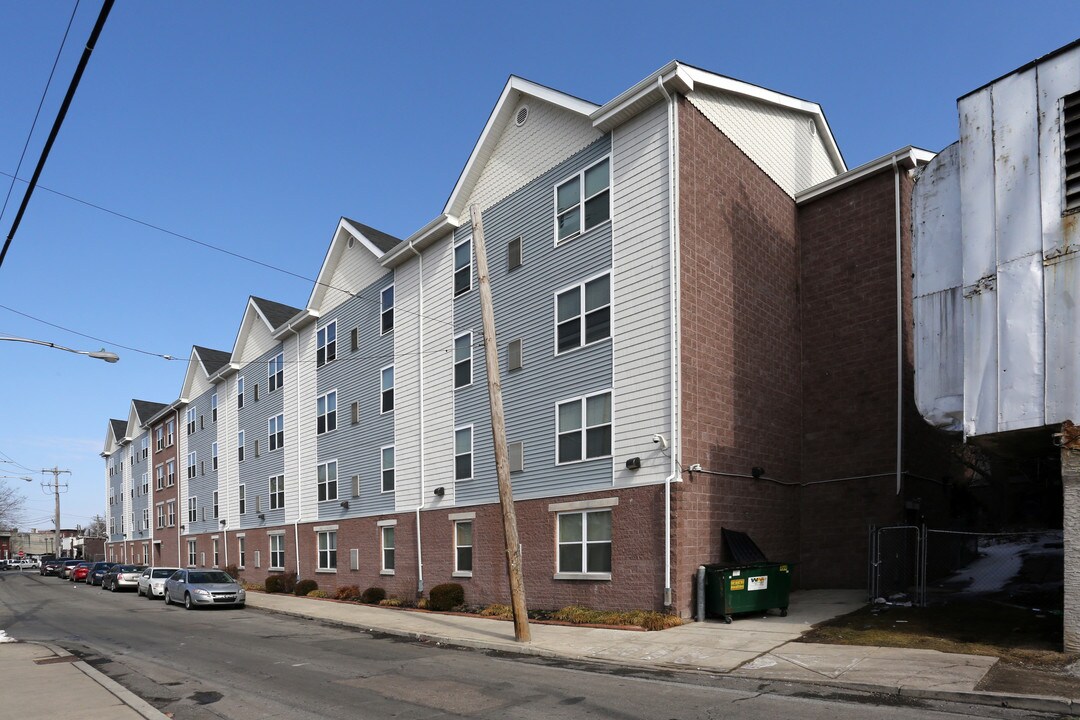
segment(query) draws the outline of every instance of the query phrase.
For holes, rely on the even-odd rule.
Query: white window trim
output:
[[[613,178],[611,154],[599,159],[575,173],[567,176],[556,182],[553,187],[553,235],[555,247],[568,243],[595,229],[612,222],[613,210],[612,198],[613,194],[612,182]],[[587,201],[598,194],[588,197],[584,196],[585,188],[585,175],[587,171],[606,161],[608,162],[608,184],[606,189],[609,194],[609,206],[608,219],[590,228],[585,228],[585,205]],[[576,178],[579,180],[579,199],[577,205],[579,209],[579,230],[572,234],[560,240],[558,234],[558,219],[560,214],[558,210],[558,188]]]
[[[603,509],[619,506],[619,498],[617,497],[549,504],[548,511],[553,513],[577,511]]]
[[[552,348],[554,356],[563,356],[611,341],[615,334],[614,305],[614,286],[612,269],[608,268],[592,275],[576,283],[568,285],[555,291],[553,295],[552,317],[553,321]],[[609,315],[609,333],[607,337],[589,342],[585,342],[585,314],[585,285],[605,275],[609,275],[609,296],[607,306],[610,310]],[[558,345],[558,328],[559,324],[558,309],[558,296],[576,288],[579,290],[579,295],[581,303],[579,315],[580,321],[579,339],[580,343],[574,347],[560,351]]]
[[[397,297],[395,283],[391,283],[390,285],[380,291],[380,306],[379,321],[380,337],[393,332],[396,325],[396,316],[395,309]],[[383,329],[383,318],[389,310],[393,318],[391,327],[388,331]],[[384,307],[383,298],[388,290],[392,292],[394,300],[391,303],[388,309]]]
[[[392,413],[396,407],[396,375],[395,366],[392,364],[379,369],[379,384],[380,388],[379,395],[379,401],[380,415]],[[393,407],[389,410],[383,410],[383,399],[384,393],[388,390],[384,386],[384,382],[383,378],[386,370],[390,370],[393,377],[392,383],[389,389],[393,394]]]
[[[321,462],[316,464],[316,496],[317,502],[338,502],[341,494],[337,458]],[[333,463],[335,471],[334,476],[335,493],[333,498],[329,498],[329,493],[326,493],[328,497],[324,500],[318,500],[318,490],[320,484],[318,478],[318,469],[321,467],[327,467]],[[330,526],[325,526],[322,528],[316,527],[315,531],[328,528]],[[337,528],[336,524],[333,529]]]
[[[461,519],[453,521],[453,543],[454,569],[452,573],[452,577],[470,578],[474,575],[472,570],[459,570],[457,566],[458,560],[458,552],[459,547],[457,541],[457,532],[458,524],[462,522],[467,522],[473,525],[473,536],[475,540],[475,521],[471,518],[466,519]],[[469,545],[469,549],[474,549],[476,545]]]
[[[473,334],[471,330],[454,336],[454,348],[455,356],[452,363],[453,371],[453,382],[455,391],[472,386],[474,379],[474,371]],[[469,362],[469,382],[460,386],[456,384],[456,371],[459,363],[465,362],[465,360],[457,361],[456,354],[457,341],[461,338],[468,336],[469,340],[468,346],[469,350],[468,362]]]
[[[267,533],[268,539],[267,548],[269,564],[267,570],[283,571],[285,568],[284,560],[286,551],[285,540],[285,531],[272,531]],[[273,565],[274,553],[272,547],[272,542],[275,537],[281,537],[281,551],[282,561],[281,565]]]
[[[383,520],[377,521],[377,527],[381,528],[384,527],[392,527],[396,526],[398,521],[395,519],[391,519],[387,520]]]
[[[378,523],[379,544],[380,554],[380,575],[395,575],[395,569],[391,568],[389,569],[385,568],[386,551],[385,540],[386,536],[385,531],[388,528],[392,528],[396,526],[396,520],[391,523],[383,524],[383,522]],[[394,536],[394,563],[396,568],[396,530]]]
[[[459,426],[454,428],[453,435],[453,478],[454,482],[463,482],[471,480],[475,477],[475,461],[474,442],[475,436],[473,424]],[[457,452],[456,440],[458,431],[469,430],[469,436],[470,444],[468,454],[470,458],[470,472],[468,477],[462,478],[457,478],[457,459],[461,454]]]
[[[316,535],[316,565],[315,572],[318,574],[337,574],[336,560],[338,552],[337,541],[337,525],[334,526],[326,526],[314,528]],[[333,532],[335,534],[333,551],[335,554],[335,567],[331,568],[325,568],[319,567],[322,550],[320,550],[318,540],[318,534]]]
[[[280,413],[267,419],[268,426],[267,447],[268,451],[282,450],[284,445],[284,432],[283,428],[284,420],[284,414]],[[277,440],[276,436],[279,432],[281,435],[281,440],[277,444],[275,448],[274,445]],[[275,424],[277,425],[277,432],[272,429]]]
[[[238,457],[237,462],[243,462],[247,458],[246,445],[246,439],[244,431],[241,430],[237,432],[237,441],[236,448],[238,452]],[[243,448],[243,458],[239,458],[239,451]]]
[[[448,513],[448,520],[452,521],[465,520],[471,520],[475,519],[476,513],[474,512],[463,512],[459,513]]]
[[[453,244],[453,250],[451,254],[452,270],[451,278],[452,292],[452,296],[454,299],[465,296],[473,290],[475,285],[473,281],[474,267],[474,249],[472,246],[472,236],[471,235],[458,241]],[[456,288],[456,276],[459,269],[456,266],[456,256],[458,247],[467,243],[470,243],[469,256],[469,288],[461,293],[457,293]]]
[[[396,445],[380,446],[380,494],[392,493],[396,491]],[[388,469],[394,470],[394,486],[391,490],[384,489],[384,472]],[[385,456],[383,452],[387,449],[392,449],[394,452],[394,464],[391,468],[387,468],[384,463]]]
[[[268,378],[267,382],[268,392],[271,393],[283,387],[284,381],[284,353],[280,352],[269,360],[267,362]],[[283,375],[281,381],[277,382],[275,376],[279,374]],[[272,369],[275,365],[279,370]],[[272,383],[276,383],[276,387],[272,386]]]
[[[286,507],[285,500],[286,496],[284,484],[285,476],[284,472],[279,474],[268,476],[268,483],[267,508],[269,511],[282,510]],[[273,506],[272,502],[275,495],[281,495],[281,504],[276,507]],[[280,480],[280,486],[278,491],[273,491],[273,483],[276,479]]]
[[[612,393],[611,388],[576,397],[559,400],[554,404],[555,433],[554,437],[555,447],[556,466],[572,465],[599,460],[608,459],[612,457],[611,453],[601,456],[587,457],[586,450],[588,425],[587,420],[587,402],[589,398]],[[582,438],[582,458],[578,460],[560,461],[558,444],[560,432],[559,423],[559,406],[574,401],[580,402],[582,407],[582,425],[580,431]],[[612,408],[612,418],[607,424],[612,427],[612,451],[614,451],[614,408]]]
[[[558,572],[561,545],[559,531],[559,518],[562,513],[557,513],[555,517],[556,543],[555,561],[556,565],[556,571],[553,575],[553,580],[611,581],[612,572]],[[564,514],[582,514],[582,532],[583,562],[585,562],[588,543],[586,537],[587,529],[587,520],[586,515],[590,512],[611,512],[608,507],[603,507],[597,510],[576,510],[568,511]],[[607,542],[613,546],[613,538]],[[612,536],[614,536],[614,526],[612,526]],[[611,560],[614,561],[614,553]]]
[[[337,355],[337,318],[334,319],[317,326],[315,331],[316,347],[316,368],[318,369],[336,361]],[[318,340],[319,332],[334,325],[334,359],[327,359],[320,365],[317,360],[319,347]],[[323,348],[327,345],[324,341]],[[324,351],[324,359],[326,353]]]
[[[321,395],[317,396],[316,401],[316,435],[319,436],[328,434],[336,431],[338,424],[337,420],[338,408],[337,389],[334,388]],[[318,419],[321,417],[329,417],[330,412],[326,411],[320,416],[318,409],[319,401],[323,401],[324,408],[329,406],[328,400],[330,395],[334,395],[334,408],[333,412],[334,418],[334,429],[325,429],[320,433],[318,429]],[[324,427],[329,424],[324,422]]]
[[[236,378],[236,395],[237,401],[236,406],[237,410],[242,409],[246,403],[246,385],[243,375]]]

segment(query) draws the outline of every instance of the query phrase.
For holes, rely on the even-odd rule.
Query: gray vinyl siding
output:
[[[224,443],[217,441],[217,425],[212,421],[211,404],[211,397],[217,390],[212,387],[189,403],[188,408],[194,407],[196,411],[196,431],[187,437],[187,453],[196,452],[196,476],[191,479],[186,479],[187,467],[187,456],[183,458],[182,463],[187,495],[180,500],[185,528],[185,534],[213,532],[221,529],[218,519],[213,519],[213,492],[219,489],[219,472],[221,468]],[[187,521],[188,497],[195,496],[199,510],[198,519],[194,524]],[[219,471],[214,471],[212,460],[212,446],[213,442],[219,442]],[[182,414],[183,425],[182,432],[186,433],[186,414]],[[224,511],[223,494],[219,501],[220,510]],[[205,508],[205,520],[203,520],[202,508]],[[257,405],[263,405],[264,397]]]
[[[116,531],[109,534],[110,542],[119,542],[124,540],[124,533],[120,532],[121,528],[121,519],[130,503],[130,499],[125,497],[122,467],[118,469],[118,463],[123,457],[126,448],[118,446],[112,455],[106,459],[106,472],[109,479],[109,495],[114,498],[114,503],[109,506],[109,519],[113,522]],[[113,475],[108,475],[111,469],[115,471]]]
[[[381,291],[395,282],[393,273],[388,273],[336,308],[321,324],[337,319],[337,359],[317,370],[317,396],[303,400],[315,406],[318,397],[332,390],[337,392],[337,430],[317,436],[317,464],[334,460],[338,462],[338,499],[317,503],[319,520],[392,512],[395,508],[395,492],[381,493],[381,447],[394,444],[394,412],[381,414],[381,369],[394,364],[394,331],[381,335]],[[351,498],[351,478],[360,475],[360,498]],[[313,466],[303,482],[317,488],[317,469]],[[359,402],[359,423],[352,425],[351,408],[352,402]],[[353,328],[358,328],[358,350],[352,351],[351,336]],[[340,503],[348,499],[350,506],[348,510],[341,508]],[[314,435],[318,426],[304,429]],[[398,379],[395,370],[395,406]]]
[[[554,300],[556,292],[611,268],[611,226],[610,221],[558,246],[554,246],[554,187],[609,154],[612,139],[607,135],[484,212],[484,231],[495,313],[500,362],[503,367],[502,390],[508,442],[524,443],[525,470],[512,476],[515,498],[543,497],[596,490],[612,486],[611,459],[602,459],[557,466],[555,451],[555,407],[557,402],[612,388],[612,351],[610,339],[555,356]],[[458,506],[495,502],[498,498],[485,371],[482,325],[474,262],[473,289],[454,300],[455,335],[473,332],[473,384],[454,391],[455,427],[473,425],[473,479],[455,483],[455,501]],[[507,346],[514,338],[523,340],[523,369],[506,372]],[[521,235],[523,265],[511,271],[507,269],[507,243]],[[471,224],[458,229],[455,241],[471,236]],[[452,467],[454,457],[445,460]]]
[[[124,448],[127,452],[132,446],[135,450],[134,461],[131,466],[132,486],[134,490],[134,497],[130,499],[131,509],[135,514],[134,538],[144,540],[150,538],[149,527],[142,526],[143,511],[149,507],[150,494],[153,490],[151,477],[152,473],[149,460],[141,458],[140,446],[142,438],[147,436],[146,432],[136,437],[129,446]],[[150,485],[147,494],[142,493],[143,484],[142,479],[143,473],[147,473],[147,480]],[[153,519],[151,512],[150,524],[152,527]]]
[[[280,525],[286,521],[286,512],[284,508],[269,510],[269,477],[284,474],[286,448],[295,447],[297,429],[286,424],[284,431],[285,447],[269,452],[268,437],[268,422],[271,417],[284,413],[284,392],[280,389],[268,393],[268,360],[284,351],[280,343],[239,370],[237,376],[245,378],[245,407],[235,410],[235,398],[231,399],[237,418],[237,430],[245,433],[245,461],[238,463],[239,482],[246,485],[246,512],[240,521],[240,528]],[[296,504],[296,477],[285,476],[285,508]],[[227,443],[233,455],[232,462],[236,460],[236,436]],[[262,522],[256,517],[259,504],[266,519]],[[254,387],[259,384],[259,400],[255,402]],[[255,453],[255,440],[259,442],[259,457]],[[181,498],[181,504],[186,514],[186,498]],[[286,383],[292,378],[286,372]]]

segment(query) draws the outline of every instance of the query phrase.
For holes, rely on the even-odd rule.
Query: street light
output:
[[[21,477],[15,476],[0,476],[0,479],[12,479],[23,480],[27,482],[32,482],[34,478],[22,476]]]
[[[118,355],[103,349],[99,351],[87,351],[77,350],[46,341],[17,337],[0,336],[0,341],[4,341],[21,342],[49,347],[102,360],[108,363],[116,363],[119,359]]]

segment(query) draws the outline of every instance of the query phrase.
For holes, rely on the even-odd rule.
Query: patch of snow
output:
[[[773,659],[767,656],[761,656],[756,658],[743,666],[744,669],[749,669],[753,670],[766,668],[775,666],[778,663]]]
[[[0,629],[0,643],[18,642],[15,638],[8,636],[4,630]]]

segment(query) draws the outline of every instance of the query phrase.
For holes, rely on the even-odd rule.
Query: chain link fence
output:
[[[922,536],[921,528],[914,526],[895,526],[880,528],[872,528],[870,535],[870,599],[883,598],[895,601],[917,601],[922,589],[921,558]]]

